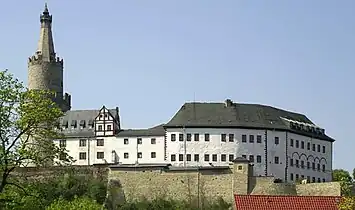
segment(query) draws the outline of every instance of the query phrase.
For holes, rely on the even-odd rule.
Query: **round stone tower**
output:
[[[53,99],[64,112],[65,112],[71,109],[71,96],[67,93],[63,94],[63,70],[64,64],[63,59],[57,57],[54,49],[54,45],[52,33],[52,15],[49,14],[47,3],[43,12],[40,16],[41,29],[40,30],[40,37],[38,42],[38,46],[37,50],[33,56],[29,57],[28,62],[28,88],[31,90],[47,90],[55,92],[55,96]]]

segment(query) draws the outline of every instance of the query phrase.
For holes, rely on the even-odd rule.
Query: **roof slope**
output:
[[[151,128],[145,129],[129,129],[120,131],[116,136],[125,137],[135,137],[152,136],[163,136],[165,135],[165,131],[163,125],[165,124],[162,124]]]
[[[292,210],[337,210],[337,207],[342,197],[336,196],[281,196],[259,195],[235,195],[235,199],[236,209],[239,210],[279,210],[283,209]]]
[[[205,127],[239,127],[261,129],[275,129],[288,130],[305,135],[310,134],[296,129],[292,129],[289,122],[288,122],[282,118],[316,126],[312,121],[302,114],[292,112],[265,105],[236,103],[229,101],[229,103],[203,103],[199,102],[189,103],[185,103],[169,122],[164,126],[167,127]],[[313,133],[312,136],[326,140],[335,141],[324,134],[317,135]]]

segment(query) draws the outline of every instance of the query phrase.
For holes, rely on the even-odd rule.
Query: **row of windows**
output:
[[[307,162],[307,168],[305,165],[305,161],[303,160],[300,161],[296,159],[294,162],[294,159],[290,159],[290,166],[292,167],[296,166],[294,167],[300,168],[300,167],[304,169],[306,167],[307,169],[311,169],[316,170],[316,165],[313,161],[312,166],[311,168],[311,162]],[[317,166],[317,170],[320,171],[321,169],[321,164],[318,163]],[[325,172],[325,164],[322,164],[322,171]]]
[[[228,139],[228,142],[234,142],[234,134],[221,134],[221,141],[223,142],[227,142]],[[262,136],[260,135],[256,135],[256,143],[262,143]],[[186,136],[186,141],[192,141],[192,134],[191,133],[187,133]],[[200,141],[200,134],[196,133],[193,135],[194,137],[194,141]],[[254,140],[255,135],[249,135],[249,143],[254,143],[255,138]],[[204,133],[204,140],[206,141],[210,141],[210,134],[206,133],[205,135]],[[178,134],[178,137],[179,141],[184,141],[184,135],[182,134]],[[242,142],[245,143],[247,142],[247,135],[243,134],[242,137]],[[171,141],[176,141],[176,134],[171,134]],[[279,137],[275,137],[275,144],[279,144]]]
[[[301,148],[301,149],[305,149],[305,143],[306,142],[297,140],[291,139],[290,140],[290,147]],[[314,151],[321,152],[321,145],[312,144],[312,151]],[[307,150],[311,150],[311,143],[309,142],[307,142]],[[326,152],[326,148],[327,147],[323,146],[322,147],[322,153],[325,153]]]
[[[106,131],[112,131],[112,125],[107,125],[106,127]],[[98,132],[103,131],[103,125],[98,125],[98,127],[97,131],[100,131]]]
[[[79,155],[79,160],[86,160],[87,158],[87,153],[85,152],[80,152]],[[96,156],[98,160],[99,159],[103,159],[104,157],[104,152],[97,152]],[[137,158],[143,158],[143,156],[142,152],[138,152],[137,154]],[[151,158],[156,158],[156,152],[151,152],[150,155]],[[129,153],[124,153],[124,159],[128,159],[129,157]]]
[[[85,139],[80,139],[79,142],[79,147],[86,147],[87,145],[87,140]],[[99,146],[104,146],[104,139],[96,139],[96,145]],[[66,140],[60,140],[59,143],[60,147],[66,147]],[[142,138],[137,138],[137,144],[142,144]],[[151,138],[151,144],[156,144],[156,138]],[[129,144],[129,139],[124,139],[124,144],[127,145]]]
[[[305,179],[305,176],[303,175],[300,176],[299,174],[295,174],[295,178],[293,173],[290,173],[290,179],[291,181],[295,180],[296,181],[300,181]],[[316,178],[314,177],[312,177],[312,182],[316,182]],[[310,182],[310,176],[307,176],[307,182]],[[321,178],[317,178],[317,182],[321,182]],[[325,182],[325,180],[323,177],[322,182]]]
[[[218,161],[218,157],[217,154],[211,154],[213,155],[208,154],[204,154],[204,161],[210,161],[210,156],[212,156],[212,160],[213,162],[217,162]],[[227,160],[227,154],[222,154],[220,155],[220,159],[222,162],[226,162]],[[199,154],[194,154],[193,157],[193,161],[198,162],[200,161],[200,157]],[[170,160],[173,161],[177,161],[177,155],[175,154],[171,154],[171,156]],[[229,154],[228,157],[228,161],[231,162],[234,160],[234,154]],[[178,154],[178,161],[184,161],[184,155],[182,154]],[[190,154],[186,154],[186,161],[192,161],[192,155]]]

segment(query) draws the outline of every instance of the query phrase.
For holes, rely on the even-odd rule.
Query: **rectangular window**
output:
[[[229,134],[229,142],[234,142],[234,134]]]
[[[138,159],[142,158],[142,152],[138,152],[137,154],[137,158],[140,158]]]
[[[315,144],[312,144],[312,151],[313,151],[317,150],[314,148],[316,148]]]
[[[315,177],[312,177],[312,182],[315,182]]]
[[[209,154],[205,154],[204,157],[204,161],[209,161]]]
[[[242,142],[245,143],[247,142],[247,135],[242,135]]]
[[[290,160],[290,166],[292,167],[294,164],[292,157]]]
[[[317,170],[320,171],[320,164],[317,164]]]
[[[107,125],[107,131],[112,131],[112,125]]]
[[[97,146],[104,146],[104,139],[97,139]]]
[[[226,160],[226,154],[221,154],[221,161],[225,162]]]
[[[296,140],[296,148],[299,148],[299,140]]]
[[[275,140],[275,145],[278,145],[279,143],[279,137],[275,137],[274,142]]]
[[[249,143],[254,143],[254,135],[249,135]]]
[[[317,180],[320,184],[321,180],[319,177]]]
[[[98,131],[102,131],[103,129],[102,125],[98,125]]]
[[[293,181],[294,180],[294,176],[293,173],[290,173],[290,180]]]
[[[127,138],[125,139],[124,140],[124,144],[127,145],[128,145],[129,141]]]
[[[210,135],[208,134],[203,135],[205,136],[205,141],[210,141]]]
[[[86,139],[80,139],[79,142],[79,147],[86,147]]]
[[[195,154],[194,157],[194,161],[199,162],[199,154]]]
[[[176,161],[176,155],[174,154],[171,155],[171,159],[172,163],[174,161]]]
[[[217,162],[217,154],[213,154],[212,157],[212,161]]]
[[[307,176],[307,181],[309,184],[310,180],[310,176]]]
[[[261,135],[257,135],[257,143],[262,143],[262,136]]]
[[[137,144],[142,144],[142,138],[137,138]]]
[[[253,155],[249,155],[249,161],[253,163],[254,161],[254,156]]]
[[[307,150],[310,150],[310,146],[311,148],[310,144],[311,145],[308,141],[307,146]]]
[[[275,164],[279,164],[279,157],[277,156],[275,156],[274,159]]]
[[[297,162],[295,164],[298,169],[299,167],[299,160],[294,161]]]
[[[226,134],[221,134],[221,140],[222,142],[226,142]]]
[[[192,136],[190,135],[192,134],[188,133],[186,139],[187,137],[186,141],[191,141]]]
[[[310,162],[307,162],[307,169],[310,169]]]
[[[321,152],[321,150],[320,147],[321,149],[320,145],[317,145],[317,152]]]
[[[179,154],[179,161],[183,161],[183,154]]]
[[[129,157],[129,153],[124,153],[124,159],[128,159]]]
[[[104,152],[97,152],[97,159],[104,159]]]
[[[322,181],[323,182],[327,181],[323,178]]]
[[[183,141],[184,139],[184,138],[183,134],[179,134],[179,141]]]
[[[156,152],[151,152],[151,158],[156,158]]]
[[[59,146],[63,148],[64,147],[66,147],[66,140],[60,140],[59,142]]]
[[[242,158],[247,159],[247,156],[246,155],[242,155]]]
[[[304,149],[305,148],[305,144],[304,141],[301,141],[301,149]]]
[[[257,163],[261,163],[262,162],[261,159],[261,155],[257,155]]]
[[[187,161],[191,161],[191,154],[186,154],[186,157]]]
[[[325,165],[323,163],[322,167],[322,171],[325,172]]]
[[[231,154],[229,156],[229,160],[231,163],[234,159],[234,156],[235,155]]]
[[[294,140],[292,139],[290,139],[290,147],[293,147],[294,145]]]
[[[301,161],[301,168],[304,168],[305,167],[305,163],[302,159]]]
[[[171,141],[176,141],[176,134],[171,134]]]
[[[199,141],[199,134],[197,133],[195,134],[194,135],[194,141]]]
[[[296,174],[296,181],[300,180],[299,179],[299,174]]]
[[[155,138],[151,138],[151,144],[156,144],[156,139]]]
[[[325,153],[325,149],[326,150],[324,145],[323,147],[322,145],[322,152]]]
[[[312,163],[312,169],[315,170],[315,163]]]
[[[80,152],[79,155],[79,159],[82,160],[86,160],[86,152]]]

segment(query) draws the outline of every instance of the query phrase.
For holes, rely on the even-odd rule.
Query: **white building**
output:
[[[58,142],[58,144],[67,148],[69,155],[75,159],[74,165],[114,164],[170,163],[175,166],[185,167],[210,165],[215,166],[228,165],[230,161],[240,156],[250,160],[254,165],[254,175],[259,176],[274,176],[283,180],[294,181],[307,178],[311,181],[330,181],[332,166],[332,144],[334,140],[325,134],[325,130],[318,127],[302,114],[294,113],[268,106],[253,104],[244,104],[234,103],[229,99],[222,103],[185,103],[170,121],[166,124],[147,129],[130,129],[126,130],[121,128],[118,108],[114,109],[103,108],[99,110],[78,110],[68,111],[61,121],[60,127],[67,138]]]

